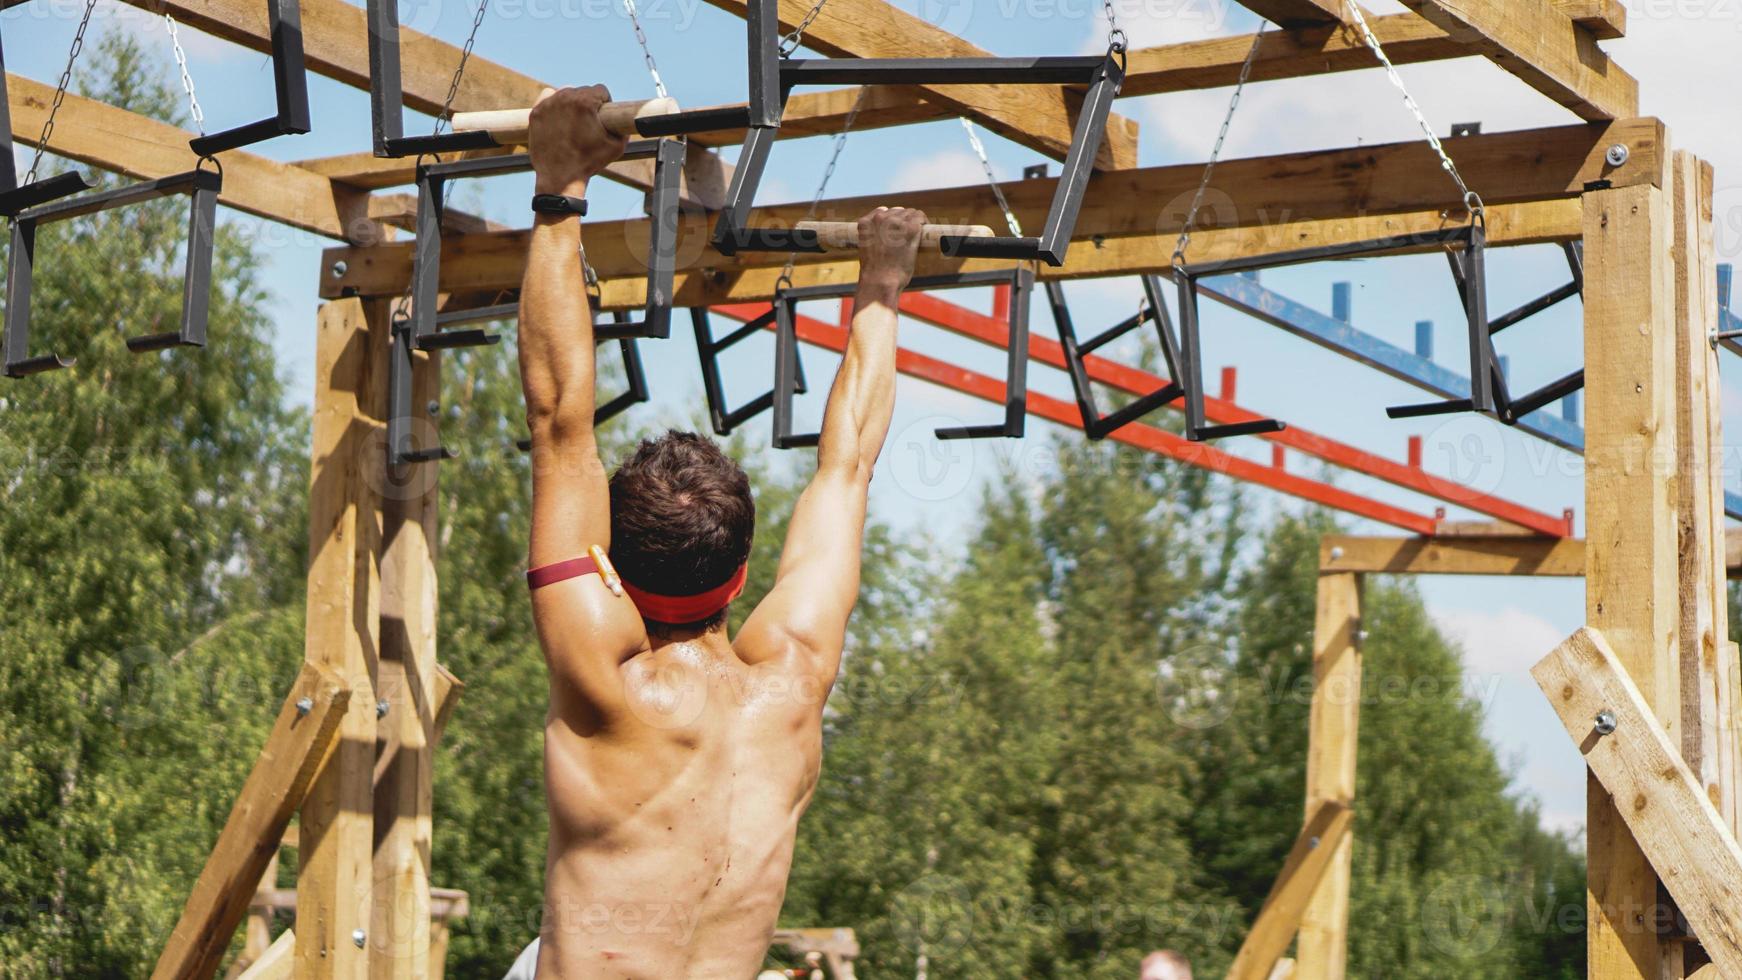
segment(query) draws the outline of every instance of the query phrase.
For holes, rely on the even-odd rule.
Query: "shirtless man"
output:
[[[594,342],[578,250],[582,226],[575,216],[538,214],[532,234],[520,307],[520,364],[535,457],[529,579],[536,622],[552,681],[545,735],[545,778],[551,822],[545,912],[537,963],[541,979],[749,980],[761,966],[783,901],[798,819],[810,801],[820,771],[822,706],[839,667],[847,622],[857,597],[868,485],[890,423],[893,401],[898,297],[911,275],[923,213],[881,208],[859,221],[862,265],[849,346],[827,402],[815,476],[796,504],[774,586],[732,639],[725,632],[726,609],[742,588],[756,514],[745,474],[706,437],[676,432],[643,443],[608,480],[594,439]],[[606,133],[595,114],[609,94],[598,86],[551,93],[532,111],[530,141],[538,193],[583,198],[588,180],[621,154],[625,141]],[[603,570],[589,555],[595,547],[610,551]]]

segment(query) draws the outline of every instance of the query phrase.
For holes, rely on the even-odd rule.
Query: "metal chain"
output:
[[[829,0],[818,0],[801,21],[790,33],[782,37],[779,43],[779,53],[781,58],[789,58],[796,52],[800,45],[804,31],[816,20]]]
[[[25,179],[26,184],[35,183],[37,171],[54,129],[56,115],[63,102],[69,84],[74,65],[82,49],[84,38],[95,4],[95,0],[86,0],[84,11],[68,52],[66,64],[60,77],[53,97],[48,115],[38,139],[35,153]]]
[[[861,86],[857,98],[846,116],[842,128],[835,137],[830,157],[803,220],[808,221],[813,219],[834,173],[845,143],[869,90],[869,86]],[[790,252],[777,283],[778,290],[780,282],[790,284],[792,274],[795,268],[797,252]]]
[[[965,117],[961,117],[960,121],[971,145],[979,160],[982,170],[1002,212],[1011,235],[1019,238],[1024,236],[1020,224],[1011,207],[993,171],[986,151],[972,123]]]
[[[668,93],[661,77],[647,38],[639,18],[635,0],[623,0],[623,5],[631,21],[635,37],[642,51],[645,65],[653,82],[657,95],[662,98],[668,97]]]
[[[1125,33],[1118,25],[1114,0],[1103,0],[1103,13],[1108,23],[1108,32],[1107,39],[1109,51],[1124,52],[1128,45],[1128,39]]]
[[[461,54],[444,100],[443,108],[436,120],[432,135],[440,135],[451,119],[453,112],[453,105],[456,98],[481,25],[486,13],[489,0],[480,0],[467,38],[461,50]]]
[[[174,56],[180,72],[181,81],[188,97],[192,118],[199,133],[205,135],[203,112],[198,102],[194,82],[189,72],[187,58],[180,42],[177,23],[169,13],[164,13],[165,28],[171,40]]]
[[[1187,214],[1173,253],[1171,263],[1176,269],[1182,267],[1195,223],[1234,118],[1256,57],[1264,38],[1264,31],[1267,21],[1261,20],[1251,46],[1243,63],[1216,141]]]
[[[1485,214],[1480,196],[1470,189],[1419,106],[1408,91],[1402,79],[1377,38],[1370,28],[1358,3],[1345,4],[1354,17],[1355,25],[1362,35],[1365,42],[1385,68],[1392,84],[1400,92],[1405,103],[1416,119],[1428,143],[1439,157],[1442,167],[1456,185],[1473,219],[1479,219]]]

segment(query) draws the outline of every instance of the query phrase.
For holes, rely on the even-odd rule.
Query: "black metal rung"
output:
[[[1473,411],[1473,403],[1471,399],[1465,398],[1419,404],[1390,407],[1386,409],[1387,416],[1392,419],[1399,419],[1432,416]]]
[[[191,151],[201,157],[209,157],[228,150],[249,145],[279,136],[307,134],[309,127],[289,125],[276,115],[259,121],[190,140],[189,145]]]
[[[1088,431],[1090,438],[1097,441],[1105,438],[1115,431],[1180,398],[1184,393],[1183,387],[1176,382],[1171,382],[1164,387],[1139,398],[1093,422]]]
[[[710,352],[716,353],[724,350],[759,332],[764,331],[769,324],[773,322],[776,313],[771,309],[768,313],[746,322],[722,338],[710,345]]]
[[[19,378],[58,369],[68,368],[75,364],[77,360],[70,358],[62,358],[58,355],[50,354],[30,358],[7,364],[5,372],[8,377]]]
[[[814,447],[820,442],[820,433],[810,433],[781,437],[776,440],[776,448],[784,449]]]
[[[1201,427],[1195,431],[1187,433],[1188,440],[1195,442],[1204,442],[1240,436],[1274,433],[1286,430],[1286,424],[1275,419],[1266,419],[1245,422]]]
[[[601,342],[611,340],[634,339],[642,339],[646,337],[646,326],[644,321],[620,321],[600,325],[595,323],[595,342]]]
[[[437,335],[440,335],[439,328],[453,324],[496,321],[518,318],[519,303],[515,302],[465,310],[438,313],[435,319],[435,324],[438,329]]]
[[[0,216],[11,217],[26,209],[95,187],[80,173],[68,172],[34,182],[0,194]]]
[[[1584,387],[1584,371],[1580,369],[1544,386],[1538,390],[1511,400],[1508,409],[1509,422],[1522,418],[1553,402],[1557,401]]]
[[[458,457],[458,452],[440,446],[431,448],[406,451],[398,454],[398,462],[405,464],[441,461]]]
[[[466,330],[451,330],[434,332],[416,339],[415,348],[422,350],[442,350],[494,345],[500,342],[500,336],[488,333],[480,328]]]
[[[751,126],[749,108],[744,105],[708,107],[640,119],[635,123],[639,135],[651,137],[676,136],[699,132],[745,129]]]
[[[1104,55],[1067,57],[885,58],[783,59],[779,65],[780,82],[783,86],[833,84],[1067,84],[1086,85],[1105,63]]]
[[[1499,332],[1582,292],[1580,285],[1575,282],[1570,282],[1517,308],[1491,321],[1489,325],[1489,335]]]
[[[939,428],[934,431],[935,437],[940,440],[982,439],[998,438],[1007,436],[1005,424],[990,424]]]
[[[1142,324],[1152,317],[1148,307],[1087,341],[1080,344],[1078,349],[1081,356],[1085,356],[1115,340]]]
[[[156,334],[127,338],[124,342],[130,351],[138,353],[162,350],[184,345],[191,346],[204,346],[185,341],[179,332],[166,332]]]
[[[486,131],[468,131],[425,136],[403,137],[387,140],[383,142],[384,156],[396,158],[445,152],[501,147]]]

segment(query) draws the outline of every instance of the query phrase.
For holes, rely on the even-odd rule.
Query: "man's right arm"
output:
[[[870,479],[890,426],[894,400],[899,295],[910,280],[924,213],[908,209],[878,209],[860,220],[861,273],[846,352],[828,398],[819,444],[817,473],[794,506],[774,588],[745,624],[740,636],[766,630],[778,634],[777,641],[762,648],[776,650],[795,648],[819,678],[831,682],[837,671],[848,619],[858,597],[861,555]]]

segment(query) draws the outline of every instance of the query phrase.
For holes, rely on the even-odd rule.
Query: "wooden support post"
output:
[[[1532,674],[1588,763],[1593,778],[1624,805],[1617,809],[1705,947],[1720,977],[1742,977],[1742,851],[1727,822],[1710,802],[1701,783],[1680,757],[1681,746],[1667,731],[1601,632],[1587,627],[1578,631],[1532,668]],[[1590,976],[1599,976],[1593,962]]]
[[[340,675],[354,689],[354,709],[346,713],[338,743],[305,802],[300,821],[296,932],[296,974],[300,978],[359,980],[367,975],[367,932],[370,925],[370,891],[373,878],[372,781],[376,745],[375,676],[378,649],[380,517],[385,455],[383,425],[387,407],[388,300],[345,299],[323,305],[318,316],[309,514],[310,558],[307,593],[306,658]]]
[[[1313,659],[1314,687],[1310,711],[1306,808],[1308,823],[1329,804],[1352,805],[1356,787],[1356,755],[1362,674],[1360,628],[1363,576],[1352,572],[1321,572],[1318,583]],[[1340,980],[1346,973],[1348,908],[1353,838],[1351,834],[1343,836],[1328,855],[1328,865],[1301,916],[1297,952],[1297,976],[1305,980]]]
[[[375,841],[373,911],[369,935],[371,980],[421,980],[428,975],[431,951],[430,874],[435,716],[439,708],[436,651],[438,465],[428,463],[396,468],[387,483],[384,505],[381,574],[380,667],[377,691],[385,710],[378,719],[374,811]],[[440,396],[440,358],[432,353],[415,355],[412,404],[421,405]]]
[[[317,664],[306,664],[286,698],[257,761],[240,793],[153,971],[153,980],[208,978],[216,971],[292,816],[308,791],[322,760],[334,746],[352,692],[339,676]]]
[[[1345,848],[1351,833],[1354,812],[1338,801],[1325,801],[1312,812],[1286,859],[1228,973],[1229,980],[1269,980],[1300,927],[1305,910],[1333,870],[1348,852]]]
[[[1737,665],[1726,649],[1728,632],[1720,425],[1722,412],[1717,354],[1709,335],[1717,329],[1716,264],[1712,222],[1712,170],[1691,154],[1679,150],[1673,157],[1675,296],[1677,332],[1677,395],[1679,546],[1681,559],[1680,650],[1681,746],[1684,760],[1701,781],[1710,800],[1732,828],[1738,828],[1738,757],[1733,720],[1737,705]]]
[[[1671,255],[1673,219],[1666,179],[1591,191],[1584,196],[1586,414],[1587,624],[1605,634],[1631,678],[1666,730],[1680,738],[1678,655],[1679,614],[1677,537],[1674,285]],[[1588,971],[1595,980],[1656,980],[1680,945],[1661,942],[1657,929],[1658,880],[1605,787],[1595,776],[1587,775]]]

